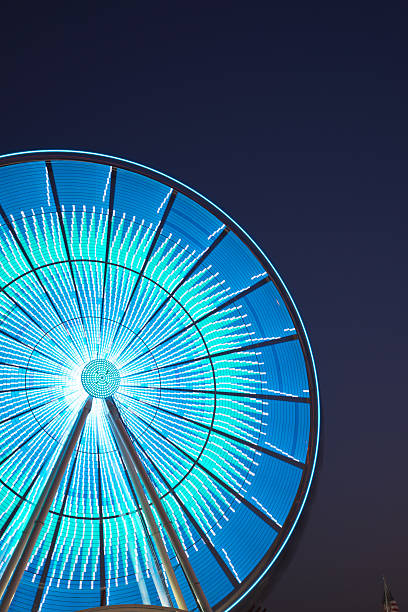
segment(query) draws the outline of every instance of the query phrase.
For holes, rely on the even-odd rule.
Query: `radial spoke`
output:
[[[156,229],[148,251],[145,258],[132,291],[125,307],[118,325],[112,342],[116,341],[117,335],[132,301],[149,262],[154,249],[162,231],[168,216],[178,193],[172,188],[168,203],[162,217]]]
[[[106,244],[105,258],[104,265],[104,270],[102,294],[102,298],[100,314],[100,328],[102,331],[102,324],[104,312],[105,302],[106,287],[108,263],[109,259],[109,253],[111,246],[111,235],[113,219],[115,191],[116,185],[117,171],[116,167],[111,167],[110,185],[109,198],[108,221]]]
[[[153,369],[136,372],[133,374],[123,376],[123,378],[131,378],[131,377],[145,374],[159,370],[182,366],[182,365],[186,365],[200,361],[242,352],[250,352],[257,349],[292,341],[298,340],[297,334],[264,340],[241,346],[236,347],[226,350],[177,362],[172,363],[161,366],[157,366]],[[133,363],[139,360],[139,356],[126,364],[127,368]]]
[[[77,286],[73,268],[71,255],[64,224],[63,214],[60,203],[57,189],[53,170],[51,162],[47,160],[46,164],[47,172],[52,191],[58,219],[68,260],[71,276],[76,298],[78,309],[83,326],[84,324],[84,319]]]
[[[174,442],[167,437],[150,424],[149,428],[154,431],[167,442],[185,456],[190,461],[195,465],[196,465],[231,494],[232,495],[256,514],[277,531],[281,529],[280,525],[266,514],[260,510],[250,502],[232,487],[207,468],[197,459],[195,459]]]
[[[0,389],[0,394],[5,393],[23,392],[32,391],[36,391],[45,389],[50,388],[54,388],[58,386],[54,384],[55,385],[48,385],[25,387],[18,387],[7,389]]]
[[[147,389],[165,391],[180,393],[180,392],[185,393],[211,395],[218,395],[240,397],[251,399],[251,398],[258,399],[283,401],[290,402],[309,403],[311,402],[310,398],[306,397],[297,396],[289,394],[284,394],[274,393],[276,394],[246,392],[224,391],[219,391],[221,390],[214,391],[203,389],[199,389],[176,387],[168,387],[160,386],[160,387],[137,385],[138,386],[127,385],[123,385],[123,387],[135,389]]]
[[[224,229],[211,244],[202,254],[197,260],[196,262],[179,282],[176,286],[143,325],[135,336],[139,336],[140,334],[145,328],[157,315],[181,287],[192,275],[203,263],[210,254],[218,245],[225,237],[229,232],[229,228],[224,228]]]
[[[0,461],[0,465],[1,465],[10,459],[13,455],[27,444],[36,437],[38,433],[42,431],[60,415],[68,409],[66,407],[60,411],[50,419],[43,425],[37,429],[27,438],[21,443],[12,450],[7,456],[3,457]]]
[[[52,371],[40,370],[42,369],[35,368],[28,366],[24,366],[16,364],[5,362],[7,361],[0,361],[0,366],[10,367],[13,368],[21,370],[33,372],[41,374],[44,374],[48,376],[54,374],[54,372]]]
[[[303,469],[306,466],[302,462],[290,456],[264,447],[252,442],[245,438],[239,437],[227,432],[177,413],[164,408],[158,405],[154,405],[139,399],[138,402],[149,406],[159,411],[181,420],[192,424],[220,436],[231,440],[256,451],[262,454],[266,454],[296,467]],[[139,418],[142,418],[133,411],[127,408],[133,414]]]
[[[239,583],[216,549],[207,535],[175,491],[171,486],[156,464],[150,456],[140,444],[140,443],[136,441],[138,446],[163,482],[175,499],[177,503],[201,538],[233,586],[235,587],[239,585]]]
[[[0,531],[0,539],[2,538],[24,501],[26,501],[29,493],[40,476],[41,472],[47,461],[44,460],[37,472],[33,477],[31,481],[26,489],[23,494],[19,496],[19,500],[3,525]],[[3,484],[17,495],[17,493],[15,492],[2,481]]]
[[[0,291],[3,292],[6,297],[27,317],[42,333],[44,336],[48,333],[46,329],[39,324],[31,314],[8,293],[4,287]],[[54,338],[50,337],[50,340],[59,351],[62,350],[60,346]],[[73,348],[77,351],[76,347]]]
[[[265,284],[270,281],[269,276],[259,281],[253,285],[239,292],[204,315],[195,320],[162,340],[145,352],[138,356],[138,359],[151,352],[166,343],[180,335],[186,331],[200,323],[209,317],[226,308],[238,300],[241,299]],[[122,350],[119,356],[123,354],[128,349],[135,339],[136,338],[132,338],[128,345]],[[136,359],[132,359],[130,363],[134,362]]]
[[[214,480],[233,495],[239,501],[276,531],[280,531],[281,527],[277,522],[268,515],[263,512],[249,501],[232,487],[207,468],[200,463],[198,463],[199,467],[206,472],[208,476]]]
[[[63,320],[59,312],[49,294],[38,273],[37,269],[32,262],[28,254],[20,240],[16,231],[12,224],[8,218],[4,210],[0,204],[0,214],[5,222],[10,232],[27,262],[31,270],[34,274],[40,286],[47,298],[53,310],[62,324]]]
[[[24,415],[25,414],[29,413],[33,413],[35,411],[55,402],[55,399],[53,399],[43,403],[36,406],[14,414],[1,420],[0,421],[0,425],[4,423],[5,422],[9,421]],[[25,387],[23,390],[26,391]],[[73,393],[72,391],[71,394]]]
[[[0,214],[7,226],[17,245],[27,262],[37,281],[45,295],[52,309],[55,313],[60,322],[65,326],[65,323],[57,307],[51,297],[48,291],[40,277],[38,272],[38,268],[34,265],[30,258],[21,241],[18,236],[16,231],[5,212],[2,206],[0,204]],[[81,351],[76,346],[76,349],[80,355]]]
[[[29,344],[3,330],[0,330],[0,334],[8,338],[21,345],[26,347],[32,351],[32,352],[36,352],[40,354],[47,359],[56,363],[60,366],[64,366],[65,364],[52,357],[51,357],[47,354],[39,350],[36,346],[32,346]]]

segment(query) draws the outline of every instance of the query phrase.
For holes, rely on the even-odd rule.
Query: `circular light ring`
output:
[[[304,327],[284,284],[264,254],[228,216],[196,192],[162,174],[124,160],[86,153],[52,151],[3,156],[0,178],[0,374],[3,394],[0,398],[0,481],[4,494],[0,512],[0,552],[6,562],[78,410],[87,396],[80,378],[95,359],[112,365],[112,393],[143,461],[182,540],[211,604],[221,611],[237,603],[260,579],[278,556],[296,524],[308,492],[315,464],[319,433],[319,406],[315,368]],[[117,604],[133,601],[160,603],[148,569],[149,561],[138,509],[104,413],[103,400],[96,398],[78,447],[44,529],[44,535],[26,571],[14,601],[15,610],[30,609],[42,577],[45,582],[42,610],[77,610],[99,604],[102,550],[108,603]],[[189,608],[196,605],[185,588]],[[41,576],[49,558],[49,573]]]
[[[118,389],[120,385],[120,375],[118,369],[111,363],[104,359],[96,359],[89,362],[82,371],[81,378],[82,385],[85,391],[91,396],[97,398],[106,398],[112,396]]]

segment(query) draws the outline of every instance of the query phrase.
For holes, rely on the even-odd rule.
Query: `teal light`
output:
[[[119,159],[79,152],[49,151],[12,155],[0,159],[0,573],[4,570],[76,415],[89,395],[93,396],[93,408],[10,610],[39,612],[74,611],[100,605],[102,589],[109,604],[141,603],[159,604],[166,600],[166,586],[160,583],[140,509],[107,420],[104,398],[113,395],[135,446],[159,494],[212,606],[228,609],[237,603],[274,563],[293,530],[305,502],[315,467],[320,423],[316,374],[307,336],[293,301],[277,272],[241,228],[212,203],[184,185],[150,169]],[[169,542],[165,541],[190,609],[196,608]]]
[[[120,384],[120,375],[118,370],[113,364],[106,360],[102,359],[95,359],[88,363],[83,370],[81,376],[82,385],[85,391],[91,396],[97,398],[105,398],[114,395],[118,389]]]

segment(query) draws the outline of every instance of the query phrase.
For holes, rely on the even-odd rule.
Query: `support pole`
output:
[[[172,565],[159,529],[154,518],[150,505],[145,493],[131,454],[129,450],[128,434],[124,428],[119,414],[112,398],[107,398],[106,402],[109,410],[108,415],[112,430],[121,452],[132,483],[144,514],[159,555],[159,558],[162,562],[177,603],[177,607],[182,610],[187,610],[187,606],[173,569]]]
[[[20,581],[33,551],[38,537],[45,522],[48,513],[59,487],[71,457],[92,405],[92,398],[88,398],[83,407],[79,412],[74,425],[70,432],[57,460],[49,476],[39,499],[16,547],[0,579],[0,597],[5,593],[0,607],[0,612],[7,612],[17,589]]]
[[[114,401],[112,397],[106,399],[106,403],[108,408],[113,431],[116,432],[127,452],[126,455],[130,458],[133,471],[137,477],[138,485],[142,491],[145,498],[146,496],[140,482],[142,482],[157,512],[164,527],[178,559],[188,582],[191,590],[202,612],[212,612],[212,609],[196,576],[185,551],[156,491],[132,442]],[[165,551],[167,559],[168,559],[167,551]],[[152,514],[153,522],[154,518]]]

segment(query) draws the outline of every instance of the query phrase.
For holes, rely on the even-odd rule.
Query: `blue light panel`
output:
[[[319,410],[316,376],[306,333],[288,292],[271,264],[240,228],[217,207],[183,185],[149,169],[117,159],[72,152],[37,152],[2,158],[0,178],[0,573],[4,570],[87,393],[80,382],[83,369],[93,360],[106,360],[121,377],[114,398],[135,445],[171,519],[211,605],[229,608],[247,593],[274,562],[296,524],[308,492],[315,464],[319,431]],[[106,588],[106,604],[135,603],[163,605],[169,585],[161,583],[144,520],[106,417],[103,394],[93,400],[93,407],[10,609],[14,611],[73,611],[101,605],[101,591]],[[190,610],[197,608],[166,535],[160,527]]]

